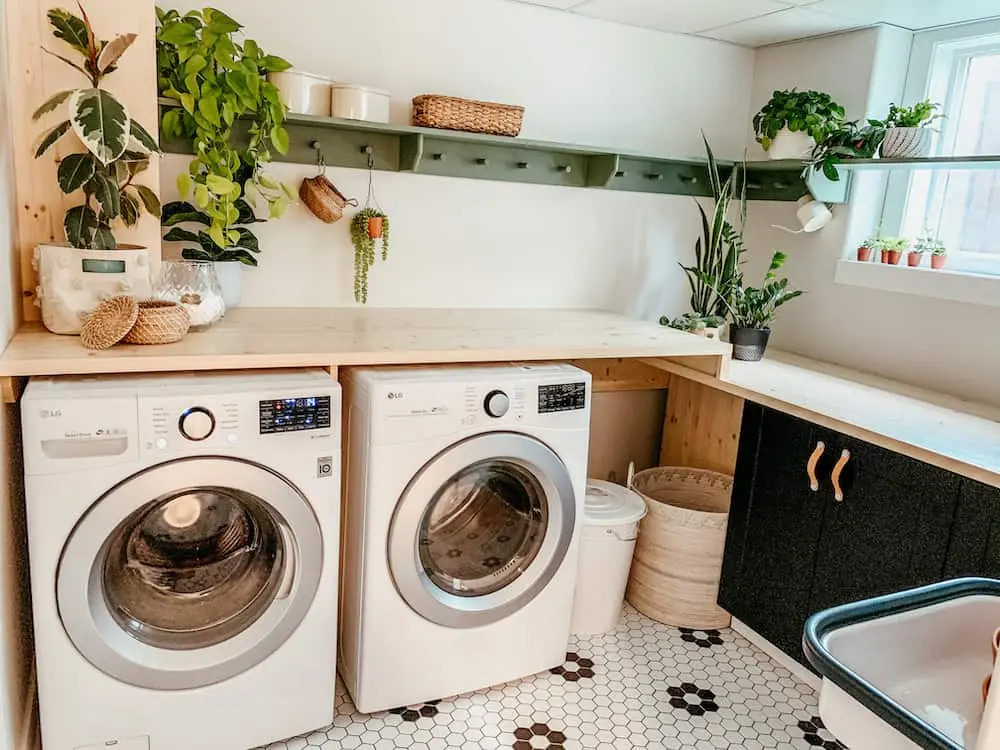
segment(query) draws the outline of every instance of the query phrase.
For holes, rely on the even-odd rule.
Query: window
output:
[[[941,104],[945,118],[936,123],[934,155],[1000,155],[1000,22],[994,21],[916,34],[911,58],[905,99],[908,103],[926,97]],[[918,170],[892,174],[885,206],[885,229],[889,234],[898,226],[901,236],[916,237],[927,231],[943,240],[949,250],[949,270],[1000,275],[1000,168]]]

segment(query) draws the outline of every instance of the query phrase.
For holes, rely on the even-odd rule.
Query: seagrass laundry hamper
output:
[[[627,601],[641,613],[662,623],[697,629],[712,629],[728,627],[732,617],[716,603],[720,580],[732,484],[732,477],[712,471],[682,467],[658,467],[636,473],[631,488],[646,499],[649,512],[641,522],[626,594]]]

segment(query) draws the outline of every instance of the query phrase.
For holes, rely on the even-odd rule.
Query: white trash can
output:
[[[625,487],[606,481],[590,479],[587,484],[577,586],[575,593],[571,632],[578,635],[597,634],[615,630],[620,618],[640,521],[647,513],[646,503],[641,496]]]

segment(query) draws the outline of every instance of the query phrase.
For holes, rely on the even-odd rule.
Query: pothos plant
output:
[[[63,42],[79,56],[77,61],[47,49],[43,50],[81,73],[89,83],[88,87],[61,91],[53,95],[34,112],[33,119],[37,120],[65,105],[68,117],[44,133],[34,155],[40,158],[71,129],[86,148],[86,152],[67,155],[59,163],[57,177],[60,188],[67,195],[83,190],[84,202],[67,210],[63,223],[67,241],[76,248],[115,249],[117,245],[111,223],[119,219],[127,226],[137,224],[143,210],[160,217],[160,204],[155,192],[148,187],[134,183],[135,177],[147,168],[152,154],[159,153],[158,142],[129,113],[126,107],[101,86],[104,78],[115,71],[121,57],[137,38],[135,33],[120,35],[109,41],[97,39],[84,9],[79,3],[80,17],[60,8],[50,10],[47,15],[55,37]]]
[[[165,138],[190,139],[195,154],[186,173],[179,175],[178,186],[182,198],[190,197],[197,212],[209,222],[204,231],[212,243],[202,243],[202,251],[213,260],[235,259],[254,266],[257,261],[244,245],[249,234],[236,225],[246,223],[245,206],[253,206],[259,197],[268,205],[270,218],[279,218],[294,201],[294,191],[267,176],[262,169],[272,159],[272,150],[286,154],[290,138],[284,126],[286,111],[276,87],[266,80],[267,73],[287,70],[291,64],[282,58],[265,53],[253,39],[236,40],[243,27],[229,16],[212,8],[185,13],[157,8],[157,48],[158,82],[160,94],[176,101],[179,106],[165,110],[160,125]],[[233,126],[240,117],[250,119],[245,148],[239,149],[233,144]]]

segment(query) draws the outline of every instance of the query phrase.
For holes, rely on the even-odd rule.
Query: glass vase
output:
[[[191,318],[191,330],[203,330],[222,318],[225,312],[225,304],[214,264],[210,262],[182,260],[162,261],[159,276],[153,290],[155,299],[178,302],[186,308]]]

